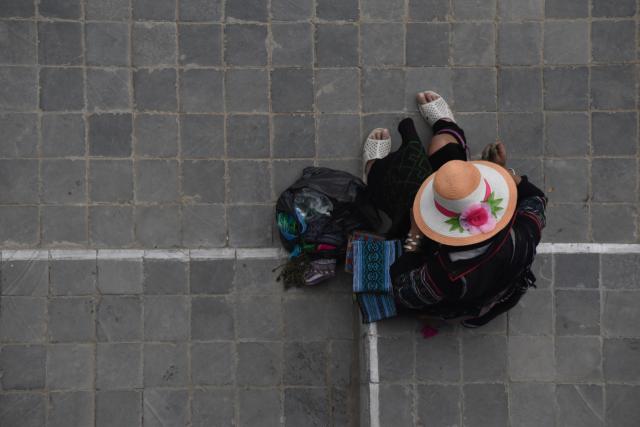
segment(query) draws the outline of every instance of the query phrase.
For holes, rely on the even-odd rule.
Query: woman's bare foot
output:
[[[419,105],[423,105],[436,100],[440,98],[440,96],[432,92],[425,91],[423,92],[419,92],[416,97]],[[444,118],[440,120],[450,121],[452,121],[446,118]]]
[[[388,129],[384,128],[380,128],[376,130],[372,133],[371,137],[376,140],[381,140],[390,139],[390,133]],[[365,172],[367,175],[369,171],[373,164],[376,160],[374,159],[369,161],[368,161],[365,166]]]

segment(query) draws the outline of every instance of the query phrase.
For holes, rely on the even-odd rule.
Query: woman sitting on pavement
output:
[[[399,309],[404,308],[423,314],[447,318],[462,317],[464,327],[479,327],[513,307],[536,279],[530,271],[545,222],[546,197],[543,192],[513,170],[506,168],[506,149],[502,143],[490,144],[483,155],[487,161],[469,161],[465,133],[455,122],[454,117],[445,100],[433,91],[417,94],[419,110],[433,130],[433,137],[425,152],[411,119],[402,120],[398,129],[402,137],[402,146],[390,154],[390,135],[388,129],[374,129],[365,143],[364,156],[370,199],[389,219],[385,237],[404,239],[405,253],[390,267],[394,298]]]

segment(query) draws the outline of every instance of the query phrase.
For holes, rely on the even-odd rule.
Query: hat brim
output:
[[[464,246],[479,243],[489,239],[497,234],[508,225],[515,211],[517,203],[517,187],[514,180],[505,168],[487,161],[471,161],[480,171],[483,178],[487,180],[493,191],[496,199],[503,198],[503,209],[499,212],[496,221],[496,227],[489,233],[472,234],[467,231],[451,230],[451,226],[445,222],[450,218],[440,212],[435,206],[434,199],[433,180],[436,174],[430,175],[422,184],[414,200],[413,209],[414,220],[421,231],[429,238],[437,242],[451,246]]]

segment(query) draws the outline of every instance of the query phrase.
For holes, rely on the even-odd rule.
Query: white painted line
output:
[[[32,250],[3,250],[1,256],[3,261],[22,260],[49,260],[49,251],[43,250],[34,249]]]
[[[55,249],[49,251],[51,259],[58,260],[97,260],[97,250],[61,250]]]
[[[127,250],[115,249],[104,249],[98,250],[98,260],[113,260],[142,259],[144,255],[145,250],[133,250],[125,249]]]
[[[607,253],[640,253],[640,244],[625,244],[603,243],[540,243],[537,248],[537,253],[564,253],[568,254],[577,253],[596,253],[600,254]]]
[[[189,257],[189,250],[144,250],[144,259],[162,259],[184,261],[188,261]]]
[[[379,375],[378,352],[378,348],[377,323],[371,323],[366,326],[366,343],[368,368],[369,404],[369,427],[380,427],[380,411],[379,388]]]
[[[190,250],[190,257],[193,259],[232,259],[236,257],[236,250],[232,248],[218,248],[216,249],[194,249]]]
[[[287,255],[282,248],[258,248],[236,249],[236,255],[238,259],[260,259],[281,258]]]

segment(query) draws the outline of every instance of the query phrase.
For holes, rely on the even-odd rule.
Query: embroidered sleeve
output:
[[[545,212],[547,203],[547,199],[543,192],[524,178],[518,188],[519,195],[516,214],[518,217],[515,221],[525,224],[531,228],[530,232],[535,241],[536,246],[541,239],[541,235],[542,231],[546,225],[546,216]]]
[[[399,273],[392,278],[394,296],[404,305],[408,307],[417,309],[436,304],[442,300],[444,295],[430,277],[427,264],[423,266]]]

